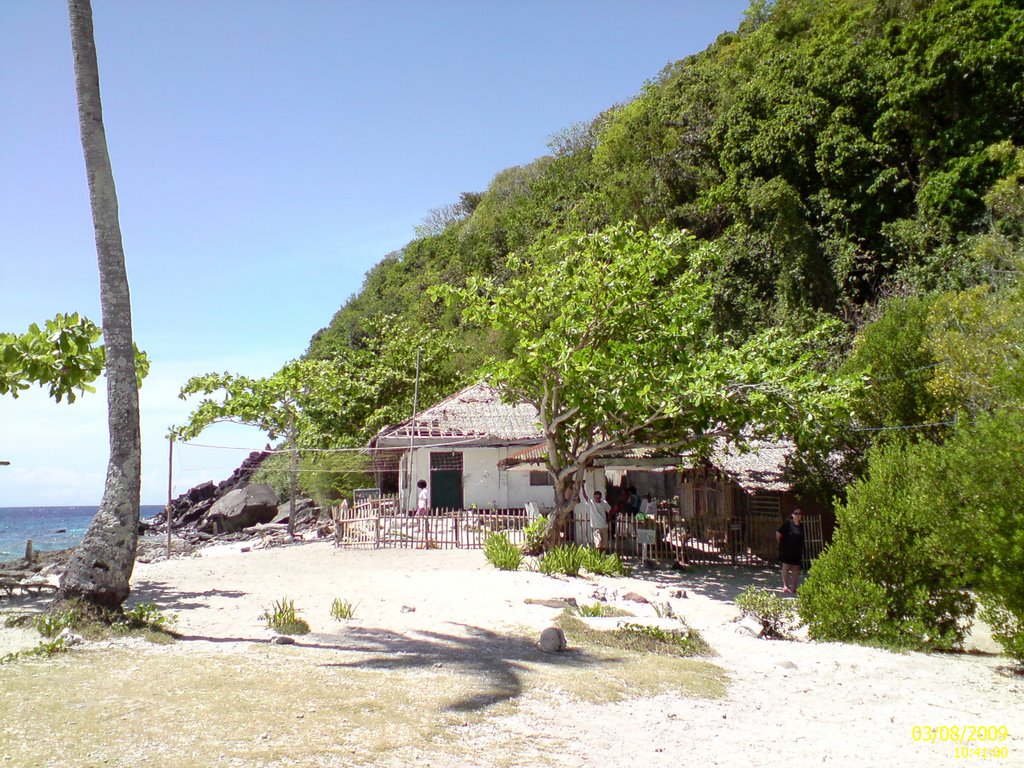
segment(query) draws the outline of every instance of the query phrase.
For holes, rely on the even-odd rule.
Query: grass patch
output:
[[[586,617],[627,617],[635,615],[623,609],[603,603],[598,602],[589,605],[585,604],[580,604],[568,610],[579,616]]]
[[[335,598],[332,602],[330,614],[336,620],[341,621],[353,619],[355,616],[355,605],[349,601],[339,598]]]
[[[311,631],[308,622],[298,616],[298,612],[293,601],[287,598],[274,602],[271,607],[264,610],[263,618],[269,628],[281,634],[290,635],[298,635],[307,634]]]
[[[724,691],[724,675],[719,668],[700,660],[593,649],[549,656],[533,649],[532,638],[521,637],[495,647],[480,647],[467,656],[459,643],[405,656],[397,666],[390,651],[345,652],[290,646],[240,645],[236,651],[203,650],[179,644],[165,648],[93,648],[39,662],[0,667],[0,739],[11,765],[44,768],[59,754],[65,765],[103,765],[107,768],[206,768],[216,765],[250,768],[341,765],[354,766],[433,764],[458,765],[468,749],[491,749],[500,737],[495,765],[507,756],[530,754],[543,766],[545,749],[535,730],[503,727],[501,717],[515,714],[521,702],[576,701],[602,703],[671,692],[686,696],[720,696]],[[138,712],[158,706],[160,717],[140,718]],[[268,721],[264,706],[272,700],[278,715]],[[447,659],[435,667],[438,651]],[[199,727],[217,721],[216,729]]]
[[[599,630],[591,627],[567,609],[562,613],[557,622],[573,642],[589,647],[600,647],[641,653],[684,657],[711,656],[715,652],[696,630],[681,623],[679,630],[667,630],[663,628],[627,622],[615,630]]]

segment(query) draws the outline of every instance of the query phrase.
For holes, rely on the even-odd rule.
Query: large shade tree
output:
[[[77,598],[102,609],[118,610],[129,593],[129,582],[134,565],[138,531],[141,475],[141,451],[138,388],[133,339],[130,294],[125,265],[115,186],[105,137],[90,0],[68,0],[79,121],[93,220],[99,273],[103,336],[106,344],[105,366],[107,383],[109,455],[105,484],[99,509],[61,579],[56,602]]]
[[[504,356],[490,364],[488,374],[510,402],[528,402],[537,408],[546,448],[545,465],[553,480],[557,509],[550,519],[546,542],[553,545],[579,494],[586,470],[600,459],[637,448],[679,451],[703,447],[714,437],[746,438],[755,434],[792,434],[808,428],[814,415],[834,412],[845,400],[843,392],[830,384],[821,351],[831,329],[826,325],[809,336],[796,339],[774,329],[740,344],[713,332],[710,302],[712,287],[706,279],[713,253],[697,249],[683,232],[645,232],[632,225],[618,225],[593,234],[565,236],[549,247],[535,248],[527,259],[510,261],[511,277],[501,284],[489,279],[473,279],[463,289],[447,288],[434,292],[464,306],[464,320],[492,327],[503,341]]]

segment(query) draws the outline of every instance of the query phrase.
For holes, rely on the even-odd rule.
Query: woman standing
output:
[[[782,575],[785,593],[795,593],[798,587],[803,556],[804,534],[801,522],[803,513],[797,508],[792,511],[791,517],[777,530],[777,539],[779,546],[779,558],[781,562]]]

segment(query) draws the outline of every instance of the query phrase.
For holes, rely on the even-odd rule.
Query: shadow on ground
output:
[[[635,569],[631,575],[635,579],[655,584],[659,586],[680,588],[716,600],[730,603],[745,589],[751,586],[778,591],[781,585],[781,577],[776,569],[741,566],[688,566],[687,570],[677,571],[662,567],[650,568],[645,566]]]
[[[245,591],[212,589],[201,592],[192,592],[177,590],[170,583],[158,581],[137,582],[132,585],[130,604],[154,603],[160,611],[173,611],[209,607],[199,599],[206,597],[214,597],[239,598],[247,595]]]

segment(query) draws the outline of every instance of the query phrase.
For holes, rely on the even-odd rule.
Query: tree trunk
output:
[[[68,0],[71,36],[81,136],[92,210],[100,280],[100,293],[106,361],[109,446],[109,458],[104,491],[99,509],[62,577],[56,601],[79,598],[99,608],[118,611],[129,593],[129,581],[133,570],[138,534],[141,462],[138,392],[135,364],[129,287],[125,268],[116,194],[104,131],[90,0]]]
[[[566,477],[554,479],[555,501],[556,506],[555,510],[548,520],[548,526],[543,538],[543,547],[545,551],[559,545],[561,541],[561,534],[579,498],[580,482],[577,478],[577,472]]]

